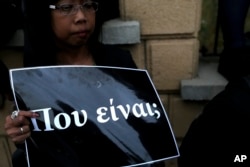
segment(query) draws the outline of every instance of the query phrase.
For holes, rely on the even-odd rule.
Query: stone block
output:
[[[120,0],[120,6],[121,18],[125,20],[138,20],[141,25],[141,35],[154,35],[175,34],[196,34],[199,30],[200,25],[201,5],[201,1],[199,0],[140,0]]]
[[[164,108],[167,113],[168,114],[169,114],[168,111],[169,107],[168,109],[169,104],[168,103],[169,99],[168,101],[168,96],[169,95],[165,94],[158,93],[161,101]]]
[[[129,50],[132,55],[135,62],[138,68],[142,69],[146,69],[145,56],[145,51],[144,42],[142,41],[141,43],[132,45],[123,45],[122,48]]]
[[[133,44],[140,43],[140,26],[138,21],[124,21],[120,19],[112,19],[114,20],[110,20],[104,23],[102,27],[102,33],[100,37],[100,41],[105,44]]]
[[[198,50],[199,42],[195,39],[174,39],[172,40],[149,40],[146,45],[147,45],[147,53],[148,67],[152,76],[153,82],[155,83],[157,90],[180,90],[180,85],[182,79],[188,79],[192,78],[197,75],[198,63],[199,59]]]
[[[198,76],[194,78],[181,81],[181,95],[182,99],[187,100],[198,100],[196,101],[205,100],[210,100],[222,91],[223,91],[228,82],[224,77],[217,72],[218,66],[218,62],[209,61],[205,61],[205,60],[200,58],[199,65]]]

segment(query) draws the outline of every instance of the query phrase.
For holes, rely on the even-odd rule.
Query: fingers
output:
[[[15,117],[13,117],[13,112],[12,115],[8,115],[6,118],[5,123],[6,128],[18,126],[23,125],[29,125],[30,123],[28,119],[26,118],[35,118],[39,117],[39,114],[27,111],[19,111],[18,114],[17,113]]]
[[[12,114],[7,116],[6,119],[4,127],[7,134],[15,144],[23,143],[25,139],[29,137],[31,133],[30,134],[30,129],[29,124],[30,126],[30,120],[29,122],[28,118],[35,118],[39,116],[38,114],[32,112],[26,111],[19,111],[18,113],[14,112]]]
[[[10,124],[17,125],[29,124],[29,122],[27,118],[35,118],[40,116],[36,113],[27,111],[17,111],[19,112],[14,111],[12,114],[7,116],[6,118],[6,122]]]
[[[27,125],[25,125],[21,127],[14,127],[6,131],[7,134],[10,138],[15,144],[20,144],[24,142],[26,138],[27,139],[30,135],[31,134],[30,127]]]
[[[21,116],[26,117],[32,118],[40,116],[36,113],[29,111],[23,111],[19,110],[21,111],[13,111],[12,115],[13,113],[17,113],[16,116],[17,117],[12,118],[13,120],[19,117],[23,117]],[[11,118],[11,115],[10,116]]]

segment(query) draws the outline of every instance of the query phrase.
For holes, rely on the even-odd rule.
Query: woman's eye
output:
[[[93,5],[92,7],[92,3],[90,4],[84,4],[83,8],[84,7],[86,9],[92,9]]]
[[[74,6],[69,4],[70,5],[61,5],[61,7],[60,7],[62,11],[71,11],[72,10]]]

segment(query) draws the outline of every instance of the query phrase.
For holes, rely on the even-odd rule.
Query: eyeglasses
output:
[[[85,12],[91,13],[95,13],[98,9],[98,4],[97,2],[89,1],[87,2],[86,2],[80,5],[76,4],[67,4],[53,5],[49,5],[49,8],[55,10],[59,10],[61,14],[66,15],[73,15],[77,13],[79,9],[81,9]]]

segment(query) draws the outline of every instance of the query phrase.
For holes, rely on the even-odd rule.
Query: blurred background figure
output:
[[[223,39],[223,51],[220,56],[218,71],[221,74],[228,80],[231,80],[245,75],[250,74],[250,50],[246,40],[245,29],[245,24],[248,11],[250,3],[250,0],[218,0],[219,6],[219,23],[221,27],[222,31]]]
[[[250,111],[249,113],[250,105],[250,75],[249,75],[228,82],[228,83],[224,90],[214,97],[204,108],[200,115],[194,119],[182,141],[180,148],[180,156],[178,159],[178,167],[209,167],[222,165],[228,167],[250,167],[250,137],[249,133],[250,129]],[[243,155],[249,158],[248,159],[242,160],[237,159],[238,155]]]

